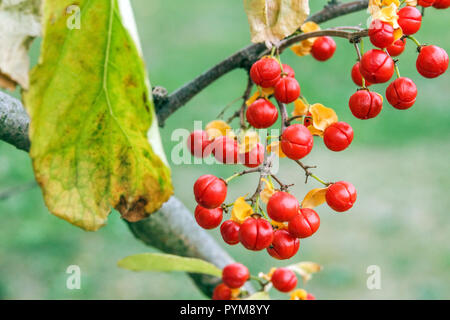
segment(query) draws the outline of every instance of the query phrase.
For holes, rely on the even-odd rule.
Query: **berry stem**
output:
[[[224,180],[227,184],[232,180],[237,177],[247,174],[256,172],[260,172],[262,170],[259,167],[258,168],[254,168],[252,169],[246,170],[236,173]]]
[[[398,65],[397,64],[396,62],[394,65],[395,67],[395,71],[398,79],[399,78],[401,77]]]
[[[310,171],[310,169],[315,168],[317,167],[315,166],[309,166],[304,164],[299,160],[295,160],[295,161],[305,172],[305,177],[306,175],[305,182],[306,183],[308,182],[308,178],[311,177],[318,181],[326,186],[329,186],[331,183],[326,182],[322,179],[317,176]]]
[[[412,35],[408,35],[407,38],[411,40],[415,43],[418,48],[422,47],[422,46],[418,40],[413,36]]]

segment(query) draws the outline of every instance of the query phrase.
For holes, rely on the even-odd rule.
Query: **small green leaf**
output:
[[[269,300],[271,299],[268,293],[269,292],[261,291],[259,292],[257,292],[244,299],[245,300]]]
[[[164,272],[177,271],[193,273],[198,273],[221,277],[222,271],[214,265],[201,259],[189,258],[169,254],[147,253],[142,254],[138,254],[126,257],[118,262],[118,266],[122,268],[134,271],[155,271]]]

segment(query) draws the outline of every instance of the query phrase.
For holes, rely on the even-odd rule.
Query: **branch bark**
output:
[[[158,116],[160,126],[164,126],[165,120],[173,113],[183,106],[196,95],[216,80],[233,70],[240,68],[249,70],[251,66],[262,54],[266,50],[266,46],[262,43],[249,45],[240,50],[194,79],[168,95],[158,96],[155,91],[155,104]],[[368,7],[368,0],[361,0],[348,3],[327,6],[321,11],[311,16],[307,21],[313,21],[317,23],[322,23],[337,17],[365,9]],[[293,37],[284,41],[292,41]]]

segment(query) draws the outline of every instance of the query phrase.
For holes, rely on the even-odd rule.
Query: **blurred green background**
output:
[[[355,130],[355,139],[350,149],[340,153],[331,153],[319,142],[304,162],[318,165],[317,174],[331,181],[350,180],[358,189],[358,200],[352,211],[338,215],[325,206],[317,208],[323,222],[315,237],[302,241],[300,251],[292,261],[314,261],[324,265],[324,270],[313,278],[306,288],[320,299],[439,299],[450,298],[450,199],[448,195],[450,184],[449,162],[450,150],[449,72],[437,79],[425,80],[415,70],[416,49],[413,43],[409,42],[399,64],[402,75],[413,78],[419,89],[418,101],[411,110],[399,111],[385,103],[383,111],[376,119],[361,121],[352,117],[347,105],[348,98],[356,89],[350,78],[350,70],[356,58],[353,46],[338,38],[338,49],[332,60],[320,64],[310,56],[300,58],[287,51],[282,57],[284,63],[289,63],[295,70],[303,92],[310,102],[320,102],[336,110],[341,120],[349,122]],[[205,298],[184,274],[140,274],[118,269],[115,263],[124,256],[151,250],[134,239],[116,212],[110,216],[108,225],[96,233],[84,232],[49,214],[38,187],[0,202],[0,299],[160,299]],[[146,61],[153,85],[161,85],[172,91],[240,48],[249,44],[248,24],[240,1],[192,1],[132,0],[142,41]],[[211,121],[223,107],[242,93],[246,80],[244,71],[237,70],[216,82],[170,118],[161,132],[168,157],[178,141],[170,141],[173,130],[181,127],[192,131],[194,120]],[[0,141],[0,190],[33,181],[33,174],[28,155]],[[173,174],[176,194],[191,210],[196,206],[191,191],[193,182],[201,174],[210,173],[225,177],[241,169],[233,166],[173,165]],[[428,9],[417,38],[424,43],[436,44],[450,51],[449,17],[450,10]],[[244,250],[241,246],[227,248],[238,261],[247,265],[255,273],[286,264],[272,259],[265,252],[255,253]],[[310,189],[319,185],[314,181],[305,186],[303,172],[287,160],[283,160],[280,175],[287,182],[296,184],[292,191],[300,198]],[[73,264],[80,265],[82,273],[82,290],[66,290],[66,268]],[[254,190],[256,178],[247,176],[230,188],[229,200]],[[321,27],[365,24],[368,14],[363,12],[332,20]],[[374,264],[381,268],[382,290],[368,290],[366,268]],[[314,13],[327,2],[314,0],[311,5]],[[36,42],[31,53],[33,61],[37,60],[39,47]],[[373,89],[384,94],[385,85],[376,85]],[[219,239],[219,231],[213,230],[210,234]]]

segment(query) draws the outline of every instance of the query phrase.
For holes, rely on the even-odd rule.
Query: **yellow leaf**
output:
[[[302,24],[310,13],[308,0],[244,0],[244,8],[247,15],[250,28],[252,42],[257,43],[261,42],[272,43],[276,43],[280,40],[294,33]]]
[[[325,197],[327,189],[328,188],[317,188],[309,191],[306,195],[301,204],[302,208],[308,208],[312,209],[322,204],[326,201]]]
[[[390,6],[391,4],[395,4],[398,8],[400,5],[400,1],[398,0],[383,0],[382,2],[382,6]]]
[[[307,291],[306,291],[303,289],[295,289],[290,295],[290,300],[307,300]]]
[[[240,144],[239,145],[239,152],[242,153],[246,153],[253,149],[260,141],[260,138],[257,132],[253,130],[243,131],[242,133],[239,137]]]
[[[274,88],[272,87],[268,87],[270,88],[261,88],[261,92],[263,97],[267,98],[271,95],[274,94]]]
[[[308,33],[321,30],[320,26],[314,22],[310,21],[305,23],[300,28],[302,32],[307,33]],[[308,43],[312,46],[317,38],[318,37],[314,37],[303,40]]]
[[[394,30],[399,28],[397,11],[398,7],[393,3],[392,4],[386,7],[375,9],[373,10],[372,17],[373,20],[380,19],[378,20],[384,21],[389,23],[393,26]]]
[[[309,109],[309,107],[307,104],[306,105],[302,99],[298,99],[294,101],[294,109],[292,113],[292,116],[296,117],[299,116],[304,116],[308,113]]]
[[[246,103],[247,107],[254,103],[260,96],[260,92],[258,91],[256,91],[247,101],[246,99]]]
[[[417,6],[417,0],[406,0],[406,5],[411,6]]]
[[[304,40],[290,47],[290,48],[296,55],[301,57],[310,54],[313,45],[314,44],[307,40]]]
[[[225,121],[221,120],[214,120],[207,124],[205,131],[207,132],[208,136],[211,140],[216,138],[220,136],[230,135],[232,131],[230,126]]]
[[[245,201],[245,197],[239,197],[234,203],[231,214],[231,220],[235,221],[236,222],[241,223],[247,218],[253,214],[253,210],[251,206]]]
[[[400,39],[403,35],[402,29],[400,28],[396,29],[394,31],[394,41],[396,41]]]
[[[284,223],[273,220],[271,220],[271,225],[276,228],[279,229],[287,229],[288,226]]]
[[[321,104],[317,103],[312,105],[311,104],[309,111],[311,114],[313,121],[313,126],[317,129],[323,131],[330,125],[338,121],[338,118],[334,110],[330,108],[328,108]]]
[[[267,150],[269,153],[274,152],[278,155],[278,157],[282,158],[286,157],[286,156],[281,149],[279,141],[274,141],[269,145],[267,146]]]
[[[313,136],[318,136],[323,137],[324,133],[324,131],[322,130],[316,129],[313,125],[309,125],[307,128]]]
[[[265,184],[264,188],[260,193],[260,198],[263,203],[267,204],[270,198],[275,192],[273,185],[268,181],[264,178],[262,178]]]

